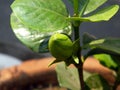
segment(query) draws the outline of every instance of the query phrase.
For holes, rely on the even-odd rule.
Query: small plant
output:
[[[58,80],[61,87],[65,87],[72,90],[115,90],[120,83],[120,77],[119,79],[120,73],[120,39],[118,38],[107,38],[97,39],[91,35],[87,33],[82,34],[83,38],[82,41],[79,34],[80,32],[79,28],[80,28],[82,22],[96,22],[107,21],[115,15],[119,8],[119,6],[117,5],[113,5],[105,7],[101,9],[99,7],[104,4],[107,0],[63,0],[65,1],[70,5],[73,10],[73,14],[71,15],[68,9],[65,4],[62,0],[15,0],[11,6],[13,12],[11,15],[11,25],[17,37],[26,45],[34,51],[37,52],[41,53],[42,52],[46,52],[50,51],[52,55],[56,58],[50,65],[54,64],[55,63],[62,62],[57,65],[56,69],[58,77]],[[92,74],[83,71],[83,64],[87,57],[91,56],[91,54],[95,58],[99,60],[103,65],[115,71],[116,75],[116,81],[114,85],[110,86],[100,75],[96,74]],[[85,55],[81,55],[82,50],[88,50],[88,51]],[[71,64],[74,64],[75,68],[71,68],[67,67]]]

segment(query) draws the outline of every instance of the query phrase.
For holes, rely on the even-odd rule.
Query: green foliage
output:
[[[83,42],[83,46],[87,44],[96,39],[96,37],[88,33],[84,33],[82,37],[83,37],[82,44]]]
[[[111,88],[107,81],[100,76],[101,75],[96,74],[92,74],[85,80],[87,81],[85,81],[87,85],[90,89],[91,90],[111,90]]]
[[[61,0],[53,0],[55,1],[51,0],[15,0],[11,6],[13,11],[15,14],[17,18],[19,18],[22,23],[26,26],[32,29],[36,30],[40,30],[40,32],[51,32],[57,30],[63,30],[61,29],[68,27],[70,23],[65,19],[68,17],[68,13],[65,6]]]
[[[101,62],[101,64],[102,64],[107,67],[112,69],[116,70],[116,67],[117,69],[120,65],[119,63],[120,63],[119,59],[120,61],[120,39],[118,38],[105,38],[103,39],[98,39],[90,41],[91,42],[84,43],[83,48],[86,49],[90,49],[86,56],[84,57],[87,57],[93,55],[95,55],[93,56]]]
[[[120,39],[118,38],[102,38],[104,39],[100,39],[94,40],[87,44],[82,47],[85,48],[92,48],[90,49],[99,48],[105,50],[107,50],[115,53],[120,55]]]
[[[65,63],[63,62],[62,62],[58,64],[56,68],[57,75],[59,83],[61,87],[65,87],[70,89],[73,90],[80,90],[80,84],[79,79],[78,72],[76,68],[72,68],[66,67]]]
[[[96,22],[103,21],[107,21],[114,15],[116,15],[114,14],[118,11],[119,7],[118,5],[113,5],[102,9],[98,11],[95,11],[97,12],[88,17],[87,17],[80,18],[86,21]]]
[[[83,65],[82,58],[78,58],[80,54],[83,49],[90,49],[89,51],[84,58],[88,57],[88,56],[92,55],[96,58],[104,65],[109,68],[115,69],[118,75],[119,73],[119,68],[120,64],[119,58],[120,60],[120,39],[118,38],[109,38],[97,39],[91,35],[89,34],[84,34],[83,37],[83,46],[80,45],[79,33],[75,31],[75,35],[79,38],[73,41],[65,35],[61,34],[53,34],[56,33],[64,33],[68,35],[70,35],[72,30],[79,30],[79,28],[78,28],[82,22],[96,22],[107,21],[111,19],[116,13],[118,11],[119,7],[118,5],[112,5],[98,10],[100,6],[104,4],[107,0],[67,0],[71,3],[71,7],[74,9],[74,13],[71,17],[65,5],[62,1],[63,0],[15,0],[11,6],[13,12],[11,15],[11,25],[17,37],[26,45],[34,51],[39,52],[47,52],[48,50],[48,40],[49,42],[49,49],[51,53],[56,59],[49,65],[51,65],[58,62],[64,61],[64,63],[62,63],[58,64],[56,68],[58,79],[59,82],[62,87],[65,87],[74,90],[79,90],[84,88],[82,85],[80,86],[78,71],[82,66]],[[110,90],[110,88],[107,82],[101,77],[97,74],[83,74],[88,77],[84,78],[85,84],[85,88],[88,90]],[[73,64],[79,69],[66,67],[66,66],[71,65],[69,64]],[[51,38],[49,36],[53,35]]]
[[[86,17],[71,17],[67,19],[70,20],[74,20],[84,22],[94,22],[107,21],[111,18],[113,17],[111,16],[114,16],[117,11],[118,11],[119,7],[118,5],[111,5],[113,6],[109,6],[104,8],[100,10],[95,12],[95,13],[90,16]]]
[[[50,5],[53,3],[46,5],[45,4],[47,4],[46,1],[43,0],[45,7],[39,6],[40,5],[42,4],[42,1],[40,2],[36,0],[31,1],[29,0],[16,0],[12,5],[13,13],[11,15],[11,25],[14,32],[21,42],[31,49],[36,52],[48,52],[48,42],[49,38],[52,34],[57,32],[69,34],[71,33],[71,27],[69,22],[65,21],[57,16],[59,15],[63,16],[65,20],[66,15],[67,17],[67,12],[63,3],[59,3],[61,7],[62,8],[56,9],[57,6],[58,8],[58,5],[55,7],[52,5],[52,7]],[[44,9],[48,11],[49,12],[44,11],[46,12],[39,11],[42,9]],[[51,8],[49,8],[50,7],[54,9],[50,10],[48,10]],[[50,14],[50,12],[53,12],[53,14]],[[30,6],[34,4],[34,8],[33,6]],[[53,11],[53,10],[57,10],[58,11]],[[57,17],[57,19],[55,18],[53,17]],[[53,27],[53,23],[55,24]],[[45,6],[47,6],[49,7],[47,7],[46,8]],[[61,25],[59,24],[64,23]],[[48,0],[48,1],[52,2],[49,0]],[[52,20],[55,19],[57,20]],[[58,10],[60,9],[60,11]],[[38,2],[40,3],[37,3]],[[64,24],[65,23],[67,24]],[[58,26],[60,27],[57,27]]]
[[[50,36],[50,34],[46,32],[47,33],[43,35],[43,33],[39,33],[41,32],[39,30],[35,30],[27,27],[22,23],[20,21],[12,12],[11,17],[11,25],[15,34],[19,40],[32,50],[36,52],[44,52],[48,51],[47,47],[43,48],[44,47],[41,48],[40,46],[46,46],[46,44],[42,45],[41,44],[45,42],[46,40],[47,42]]]
[[[58,32],[63,33],[70,34],[71,30],[71,26],[70,21],[78,20],[79,21],[87,21],[94,22],[108,20],[118,11],[118,6],[116,5],[114,5],[96,12],[96,14],[91,15],[93,16],[85,17],[69,17],[69,13],[68,13],[66,8],[64,4],[61,0],[39,0],[15,0],[11,6],[13,11],[14,15],[11,15],[11,24],[14,31],[17,37],[26,45],[34,51],[39,52],[47,52],[48,50],[48,46],[47,48],[49,38],[53,33]],[[68,0],[72,3],[73,9],[75,5],[76,7],[76,9],[80,16],[81,16],[84,14],[86,14],[91,12],[94,10],[95,10],[104,3],[107,1],[105,0],[98,0],[100,1],[92,0],[75,0],[76,4],[73,5],[73,0]],[[77,3],[77,2],[79,2],[78,6]]]
[[[89,2],[84,13],[84,15],[88,14],[94,11],[106,2],[108,0],[89,0]]]
[[[69,67],[66,67],[65,63],[63,62],[62,62],[58,64],[56,68],[57,75],[59,83],[61,87],[65,87],[71,90],[80,90],[79,82],[79,78],[77,68],[73,67],[75,68],[71,67],[73,68]],[[92,74],[85,71],[84,72],[84,80],[86,85],[85,90],[112,90],[110,89],[111,87],[106,80],[99,75],[97,74]],[[68,77],[70,78],[65,78]]]
[[[89,0],[69,0],[71,4],[74,9],[75,12],[80,14],[78,15],[81,16],[82,16],[85,10],[87,5],[88,5]]]
[[[111,56],[108,54],[95,54],[94,57],[98,60],[99,60],[101,64],[109,68],[114,68],[114,69],[118,67],[118,64],[113,60],[112,56]]]
[[[71,4],[73,9],[74,7],[76,11],[77,10],[76,12],[79,12],[79,16],[85,15],[90,13],[95,10],[107,1],[108,0],[68,0]],[[74,3],[75,2],[77,3]]]
[[[73,42],[73,53],[72,57],[74,62],[78,64],[79,62],[79,58],[77,56],[78,51],[79,53],[80,45],[79,46],[80,43],[78,38],[77,40]]]

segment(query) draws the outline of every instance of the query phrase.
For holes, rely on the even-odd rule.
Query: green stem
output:
[[[85,90],[84,89],[85,84],[84,86],[83,73],[83,63],[81,59],[81,50],[80,41],[79,37],[80,39],[79,32],[80,21],[74,19],[73,21],[72,19],[73,23],[72,21],[74,33],[74,40],[78,40],[79,38],[79,44],[78,42],[79,46],[79,47],[76,53],[77,53],[77,56],[79,60],[79,63],[74,65],[77,67],[76,68],[78,69],[80,82],[81,90]],[[74,17],[78,18],[77,17],[79,16],[79,10],[78,12],[79,6],[79,1],[77,0],[73,0],[74,2],[73,1],[74,5]]]
[[[78,0],[73,0],[74,6],[74,14],[78,15],[78,9],[79,5],[78,2],[79,4]]]
[[[80,78],[80,82],[81,90],[85,90],[84,89],[85,84],[84,86],[83,73],[83,63],[81,59],[81,48],[80,46],[77,53],[77,57],[79,58],[79,64],[75,64],[75,65],[78,70]],[[79,46],[80,44],[80,39],[78,38],[80,38],[79,34],[79,30],[80,22],[76,22],[74,23],[79,23],[74,25],[73,26],[74,32],[74,36],[75,40],[79,39]]]

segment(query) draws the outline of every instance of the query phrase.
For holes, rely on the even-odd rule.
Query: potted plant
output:
[[[120,39],[118,38],[106,38],[98,39],[89,34],[90,33],[84,33],[82,36],[82,40],[80,34],[79,36],[80,31],[80,27],[83,22],[96,22],[107,21],[115,15],[119,8],[119,6],[117,5],[113,5],[99,9],[97,8],[104,4],[107,0],[66,0],[73,10],[73,14],[71,15],[68,9],[62,0],[15,0],[11,6],[13,12],[11,15],[11,25],[17,37],[26,45],[34,51],[39,53],[40,52],[45,52],[50,51],[52,55],[56,58],[49,66],[50,66],[55,63],[60,63],[56,66],[56,70],[58,74],[58,80],[60,84],[60,86],[65,87],[72,90],[88,90],[92,89],[99,90],[115,90],[119,84],[120,82],[119,76],[120,72],[120,60],[119,62],[120,56]],[[83,65],[87,57],[90,57],[88,56],[92,56],[97,59],[105,66],[111,69],[115,72],[115,76],[116,80],[114,85],[109,85],[101,76],[97,74],[93,74],[86,72],[83,71]],[[84,50],[89,50],[83,55],[80,53]],[[73,64],[75,68],[69,68],[68,66],[70,65]]]

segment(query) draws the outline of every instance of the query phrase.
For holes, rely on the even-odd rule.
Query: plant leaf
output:
[[[120,65],[120,54],[117,53],[112,51],[99,48],[94,48],[92,49],[87,53],[88,54],[83,57],[86,58],[89,56],[93,56],[98,60],[102,63],[101,64],[105,66],[111,68],[109,69],[113,69],[116,70]]]
[[[94,14],[88,17],[84,17],[84,19],[85,19],[92,22],[104,21],[108,21],[113,15],[115,15],[119,8],[119,6],[117,5],[111,5],[113,6],[106,7],[98,11]],[[93,4],[93,6],[94,6],[94,5]]]
[[[100,39],[92,41],[89,43],[83,46],[83,48],[88,48],[95,49],[96,48],[104,50],[110,51],[119,55],[120,55],[120,39],[118,38],[106,38],[104,39]]]
[[[94,22],[107,21],[111,18],[113,17],[111,16],[114,16],[117,12],[119,8],[119,6],[117,5],[111,5],[113,6],[106,7],[98,11],[94,14],[90,16],[86,17],[69,17],[68,20],[74,20],[86,22]]]
[[[88,3],[89,3],[89,0],[77,0],[78,4],[77,2],[78,6],[78,11],[76,12],[79,12],[79,16],[82,16],[86,8]],[[68,0],[71,4],[74,9],[74,0]],[[75,4],[75,6],[76,6],[76,5]]]
[[[74,61],[74,62],[78,64],[79,62],[79,60],[77,56],[77,52],[79,51],[80,47],[80,40],[78,39],[74,41],[73,44],[73,53],[72,57]]]
[[[54,64],[57,63],[62,62],[64,60],[56,59],[55,60],[51,62],[48,66],[49,67]]]
[[[64,4],[61,0],[15,0],[11,6],[13,11],[19,20],[26,26],[34,30],[36,30],[42,33],[51,32],[58,30],[61,30],[69,25],[70,25],[69,21],[66,20],[66,17],[68,17],[68,13]]]
[[[67,69],[64,62],[59,63],[56,67],[56,70],[58,78],[59,83],[61,87],[65,87],[70,89],[73,90],[80,90],[80,84],[79,79],[78,72],[76,68],[70,68],[69,66]]]
[[[51,33],[46,31],[42,32],[40,30],[36,30],[29,28],[20,22],[20,20],[16,17],[14,13],[12,13],[11,16],[11,24],[13,31],[18,39],[29,48],[34,51],[37,52],[43,53],[44,52],[48,52],[48,42],[49,38],[52,34],[56,32],[65,33],[70,35],[71,33],[71,27],[69,26],[62,30],[60,30],[52,32]]]
[[[107,54],[95,54],[94,57],[95,58],[100,61],[101,64],[107,67],[112,69],[113,67],[114,69],[117,68],[118,65],[117,64],[114,60],[111,55]]]
[[[89,0],[89,2],[85,10],[84,15],[89,13],[95,10],[106,2],[108,0]]]
[[[78,50],[79,52],[80,46],[80,39],[78,39],[74,41],[73,44],[73,53],[76,57],[77,55]]]
[[[83,45],[87,44],[96,39],[96,37],[86,32],[85,32],[82,37],[83,37],[83,41],[82,39]]]
[[[79,62],[79,58],[76,56],[74,55],[72,56],[75,63],[78,64]]]
[[[85,82],[90,89],[91,90],[111,90],[110,87],[110,86],[105,79],[103,79],[100,75],[96,74],[91,74],[86,80]]]
[[[79,9],[79,16],[82,16],[89,2],[89,0],[80,0]]]

